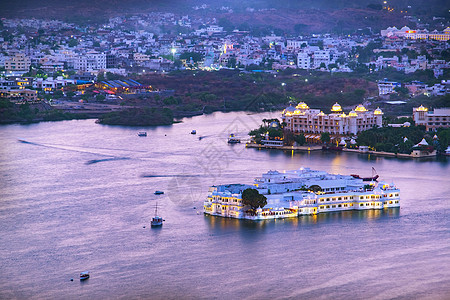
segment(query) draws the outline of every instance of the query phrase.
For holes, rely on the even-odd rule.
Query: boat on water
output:
[[[364,181],[378,181],[376,180],[380,177],[379,176],[374,168],[372,166],[372,177],[360,177],[360,175],[355,174],[351,174],[351,176],[358,179],[362,179]]]
[[[85,272],[81,272],[80,275],[80,280],[85,280],[89,278],[90,277],[89,272],[90,271],[83,271]]]
[[[444,155],[449,156],[450,156],[450,146],[445,150]]]
[[[163,221],[165,221],[162,217],[158,216],[157,211],[157,205],[156,203],[155,210],[155,215],[152,219],[151,222],[151,227],[159,227],[163,225]]]
[[[147,136],[147,132],[141,131],[143,132],[138,132],[138,136],[142,137],[146,137]]]
[[[231,144],[239,143],[241,142],[240,139],[235,136],[235,134],[231,133],[228,138],[228,143]]]
[[[196,134],[196,130],[193,130],[192,129],[191,134],[195,135]]]
[[[156,195],[160,195],[165,193],[162,191],[155,191],[154,194]]]

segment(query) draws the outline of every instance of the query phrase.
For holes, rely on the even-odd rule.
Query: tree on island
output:
[[[322,188],[318,185],[312,185],[309,187],[309,191],[310,190],[315,193],[323,191],[322,190]]]
[[[247,189],[243,191],[242,196],[243,204],[246,205],[250,206],[251,208],[252,213],[254,214],[257,208],[263,208],[266,204],[267,206],[267,198],[263,195],[259,194],[259,193],[256,189],[248,188]]]

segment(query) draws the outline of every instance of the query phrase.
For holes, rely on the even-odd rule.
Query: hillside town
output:
[[[230,28],[224,29],[215,18],[204,18],[176,15],[172,13],[150,13],[126,17],[112,17],[107,24],[81,26],[56,20],[24,19],[1,19],[0,66],[2,73],[1,89],[5,96],[14,98],[21,97],[34,100],[34,92],[16,91],[27,87],[47,93],[53,92],[67,85],[97,82],[100,74],[108,73],[124,76],[149,72],[166,72],[179,69],[200,70],[238,69],[244,71],[274,72],[287,69],[300,69],[333,73],[338,72],[350,73],[364,68],[371,74],[387,68],[410,74],[418,71],[433,72],[434,77],[443,82],[429,86],[420,81],[397,82],[379,77],[379,96],[391,94],[399,87],[405,87],[411,95],[422,94],[441,95],[449,92],[447,79],[450,66],[450,27],[435,30],[390,27],[380,32],[371,32],[370,27],[361,34],[346,35],[316,34],[301,36],[272,34],[255,36],[249,31]]]
[[[360,103],[369,105],[373,102],[396,106],[406,103],[415,97],[442,97],[450,93],[449,71],[450,67],[450,27],[442,21],[439,28],[429,28],[413,17],[409,21],[420,29],[404,26],[399,29],[393,26],[379,32],[372,32],[371,27],[359,30],[352,34],[311,34],[299,35],[275,32],[256,32],[234,27],[223,21],[214,18],[154,12],[110,18],[107,23],[96,25],[89,24],[83,26],[58,20],[30,19],[1,19],[0,28],[0,96],[17,105],[28,103],[46,103],[48,109],[55,108],[70,112],[88,112],[87,102],[92,115],[97,117],[103,113],[131,107],[130,99],[164,98],[162,105],[176,106],[181,100],[173,96],[176,91],[163,89],[145,79],[151,74],[169,74],[175,71],[191,72],[195,77],[196,72],[210,72],[229,70],[244,74],[272,74],[276,78],[278,74],[292,74],[308,84],[307,74],[338,74],[342,77],[360,76],[376,83],[379,93],[371,94],[363,91]],[[215,94],[194,94],[189,99],[200,97],[202,101],[208,103],[210,99],[219,99]],[[381,127],[381,110],[374,110],[378,117],[369,119]],[[206,105],[196,105],[196,109],[201,113],[205,111]],[[324,113],[320,110],[311,112],[318,116]],[[370,122],[365,125],[367,130],[372,127]],[[354,134],[358,130],[346,128]],[[281,90],[287,84],[282,81]],[[448,121],[441,124],[447,128]],[[288,103],[283,99],[281,106]],[[283,92],[286,99],[290,97]],[[437,129],[435,125],[429,128]]]

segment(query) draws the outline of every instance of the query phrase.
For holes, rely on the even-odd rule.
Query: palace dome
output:
[[[417,109],[416,111],[424,111],[425,112],[429,110],[422,105],[418,108]]]
[[[382,110],[379,108],[377,108],[374,112],[375,115],[379,115],[383,114]]]
[[[332,107],[331,111],[334,112],[341,112],[342,110],[341,106],[336,102]]]
[[[364,106],[360,104],[361,105],[358,105],[355,109],[356,112],[366,112],[367,110]]]
[[[357,113],[353,110],[351,111],[350,112],[348,116],[351,117],[356,117],[357,115]]]
[[[285,111],[286,112],[291,112],[291,113],[295,111],[295,107],[291,106],[290,106],[286,108]]]
[[[309,109],[308,105],[304,102],[300,102],[296,107],[298,109],[305,109],[303,110]]]

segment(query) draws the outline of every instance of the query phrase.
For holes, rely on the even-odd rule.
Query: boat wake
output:
[[[142,174],[141,177],[144,178],[159,178],[166,177],[170,178],[179,177],[198,177],[201,175],[197,175],[181,174],[164,175],[154,174]]]
[[[115,157],[111,158],[99,159],[90,160],[86,162],[86,165],[94,164],[96,163],[110,161],[122,160],[126,160],[131,159],[128,157]]]
[[[120,156],[120,157],[114,155],[114,153],[108,154],[103,153],[95,152],[91,150],[85,150],[88,149],[113,150],[118,151],[125,151],[121,149],[96,148],[84,147],[72,146],[68,145],[48,144],[44,144],[32,142],[24,140],[17,140],[20,142],[26,144],[43,147],[56,149],[76,152],[83,153],[91,154],[99,156],[106,157],[107,158],[89,160],[84,164],[88,165],[97,163],[102,162],[120,160],[127,160],[132,158]]]

